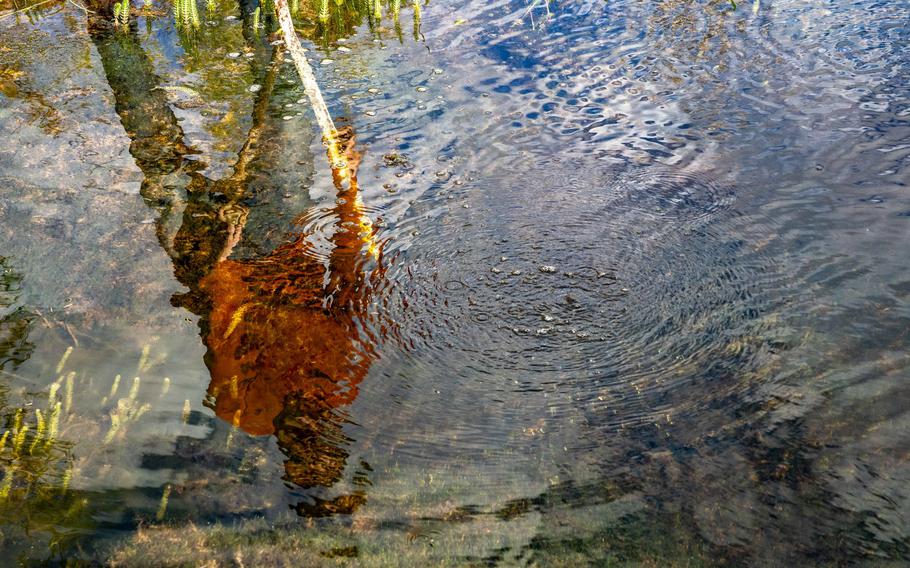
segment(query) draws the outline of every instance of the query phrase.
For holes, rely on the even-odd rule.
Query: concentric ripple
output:
[[[692,412],[725,394],[746,389],[745,372],[766,360],[769,350],[760,335],[763,314],[782,297],[786,284],[776,276],[773,261],[745,237],[751,231],[766,232],[759,217],[741,218],[734,207],[735,190],[703,173],[670,168],[610,169],[565,162],[561,169],[533,168],[511,173],[508,179],[482,178],[443,203],[447,211],[431,225],[420,227],[420,237],[389,266],[383,308],[398,322],[401,341],[393,366],[420,370],[385,382],[397,385],[390,397],[420,404],[422,412],[466,417],[459,437],[441,452],[495,447],[482,442],[505,438],[516,420],[529,420],[505,402],[528,392],[527,405],[544,404],[547,422],[555,426],[579,408],[598,418],[602,428],[624,428],[657,421],[669,414]],[[591,177],[569,178],[562,171],[597,172]],[[470,419],[483,398],[485,420]],[[410,441],[409,446],[431,443],[429,439]],[[430,197],[422,205],[439,207]]]

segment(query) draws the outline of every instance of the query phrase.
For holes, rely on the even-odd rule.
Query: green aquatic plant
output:
[[[82,514],[85,509],[86,500],[70,491],[74,461],[73,444],[58,437],[54,422],[49,416],[59,415],[61,404],[60,400],[43,408],[7,406],[6,391],[0,390],[0,424],[6,426],[0,438],[0,540],[6,542],[37,543],[51,554],[62,549],[66,541],[76,538],[80,530],[88,523]],[[14,564],[14,559],[7,556],[6,561]]]
[[[116,407],[109,412],[110,420],[110,427],[102,443],[106,445],[111,443],[124,428],[129,424],[136,421],[151,409],[151,405],[147,403],[139,405],[134,398],[126,398],[118,400]]]
[[[62,479],[73,459],[71,452],[72,444],[58,439],[58,418],[61,405],[59,401],[47,409],[35,408],[33,413],[23,407],[4,409],[5,402],[0,400],[0,413],[4,414],[7,427],[0,438],[0,472],[2,476],[0,483],[0,506],[6,505],[8,500],[13,498],[25,500],[43,496],[57,487],[57,480]]]
[[[163,520],[165,515],[171,490],[171,486],[167,485],[164,489],[162,495],[156,515],[156,520],[159,521]]]
[[[68,346],[63,355],[57,364],[55,372],[60,375],[68,359],[73,351],[73,346]]]
[[[189,420],[191,413],[191,405],[189,399],[186,399],[182,410],[181,420],[183,424],[187,424]]]
[[[328,43],[353,34],[360,25],[367,24],[373,33],[380,35],[386,30],[382,23],[383,17],[391,16],[396,33],[400,32],[399,20],[403,8],[401,0],[311,0],[299,4],[296,0],[288,6],[295,17],[298,31],[313,39]],[[413,0],[412,4],[415,32],[415,37],[419,36],[421,0]],[[311,22],[315,22],[316,26],[312,26]]]
[[[62,425],[69,433],[88,424],[97,424],[97,419],[76,416],[78,400],[93,400],[93,393],[85,391],[85,377],[77,383],[78,374],[74,371],[62,373],[47,387],[45,404],[41,406],[35,404],[30,407],[21,406],[6,410],[5,391],[0,390],[0,416],[7,426],[0,435],[0,468],[4,477],[0,484],[0,496],[5,498],[18,491],[28,498],[30,491],[50,484],[67,489],[72,478],[72,443],[62,440]],[[99,447],[108,445],[122,434],[126,426],[137,421],[151,409],[151,405],[140,401],[141,378],[135,376],[127,397],[117,399],[109,413],[110,425]],[[102,388],[113,399],[118,390],[120,378],[117,374],[109,390],[105,384]],[[56,368],[62,372],[73,350],[71,346],[65,352]],[[162,395],[166,394],[171,380],[163,380]],[[107,404],[108,395],[100,399],[102,408]],[[44,480],[44,476],[51,476],[49,481]],[[142,358],[147,359],[145,351]]]
[[[68,369],[77,352],[70,347],[62,356],[58,365],[50,364],[48,370],[58,376],[41,390],[11,390],[0,382],[0,542],[17,544],[4,548],[5,553],[18,548],[28,558],[54,558],[68,550],[71,543],[94,531],[94,514],[106,507],[105,496],[95,493],[90,501],[85,487],[96,483],[91,477],[105,474],[134,440],[129,428],[153,408],[145,399],[163,400],[170,387],[170,379],[163,378],[160,389],[151,389],[147,379],[134,378],[127,392],[119,388],[120,376],[108,381],[98,381],[81,372]],[[162,517],[167,504],[168,484],[161,503],[149,502],[146,509],[148,518]],[[148,371],[149,352],[143,352],[144,368]],[[16,393],[17,401],[10,402],[10,392]],[[4,559],[16,563],[11,556]]]
[[[119,27],[125,28],[129,26],[130,20],[130,0],[122,0],[114,4],[113,9],[113,22]]]
[[[197,30],[200,26],[200,22],[197,5],[195,0],[173,0],[173,15],[176,27],[182,31]],[[140,361],[140,367],[143,365]]]

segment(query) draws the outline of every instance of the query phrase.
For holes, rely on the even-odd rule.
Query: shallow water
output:
[[[164,4],[120,32],[66,2],[0,18],[0,268],[0,391],[5,427],[1,550],[21,562],[289,564],[422,565],[734,564],[739,565],[898,563],[910,558],[908,395],[910,372],[910,259],[904,251],[910,220],[906,182],[910,149],[907,3],[693,2],[458,2],[402,7],[398,22],[335,5],[328,28],[304,5],[297,22],[331,111],[343,129],[359,191],[340,191],[285,48],[253,23],[254,3],[199,5],[200,29],[177,29]]]

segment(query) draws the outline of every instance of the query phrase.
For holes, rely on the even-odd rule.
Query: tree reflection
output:
[[[90,30],[115,97],[117,111],[131,140],[130,152],[144,175],[141,194],[158,212],[158,239],[173,261],[176,278],[190,290],[173,298],[173,303],[198,314],[211,379],[206,402],[220,418],[253,435],[274,434],[285,456],[285,479],[303,488],[328,487],[340,480],[348,458],[348,441],[343,432],[343,408],[353,402],[375,356],[375,338],[365,332],[372,292],[382,275],[381,256],[367,253],[365,227],[370,227],[362,213],[356,180],[358,158],[351,129],[340,131],[346,164],[332,172],[338,196],[333,212],[336,222],[331,238],[333,249],[326,262],[314,254],[305,234],[293,235],[267,255],[240,260],[228,258],[242,238],[249,211],[243,200],[248,191],[250,163],[257,157],[267,122],[270,98],[282,58],[281,47],[272,48],[270,63],[264,66],[251,127],[230,176],[215,181],[201,174],[202,164],[189,158],[192,153],[148,59],[134,33],[112,31],[103,15],[90,20]],[[361,492],[297,506],[299,513],[312,517],[351,512],[366,500]],[[172,234],[173,218],[179,206],[183,207],[178,229]],[[271,49],[253,34],[245,35],[261,49]]]

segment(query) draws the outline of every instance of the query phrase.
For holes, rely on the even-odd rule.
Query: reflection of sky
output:
[[[184,52],[180,43],[180,39],[172,18],[169,15],[163,18],[157,18],[152,21],[152,36],[157,49],[164,57],[167,61],[174,62],[179,62],[184,55]],[[139,26],[139,30],[145,30],[145,22],[140,19]]]

